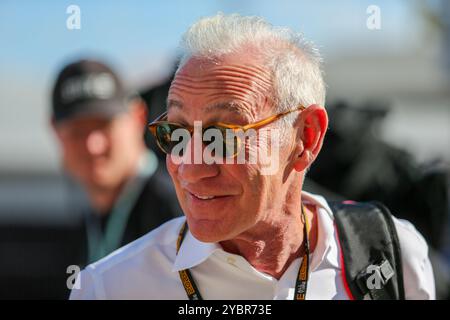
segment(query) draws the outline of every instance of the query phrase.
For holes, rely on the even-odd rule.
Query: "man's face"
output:
[[[124,177],[128,172],[131,164],[137,143],[141,138],[142,128],[138,126],[130,113],[123,113],[112,118],[108,118],[92,116],[80,117],[63,121],[55,125],[55,129],[61,146],[63,158],[63,165],[68,172],[85,186],[89,188],[101,189],[115,187],[123,182]]]
[[[186,163],[176,164],[169,154],[166,159],[167,166],[174,183],[180,204],[187,218],[190,230],[197,239],[206,242],[216,242],[232,239],[260,223],[270,223],[274,218],[269,213],[281,210],[281,198],[283,183],[283,166],[287,159],[288,150],[281,149],[279,170],[273,175],[261,174],[261,164],[190,164]],[[271,81],[269,73],[262,62],[244,55],[236,54],[222,58],[218,63],[191,58],[177,74],[170,88],[168,99],[168,121],[193,126],[194,121],[202,121],[203,127],[215,122],[220,122],[243,125],[256,122],[274,114],[273,107],[270,99]],[[228,103],[233,103],[233,107],[221,106]],[[200,199],[213,196],[213,199]],[[269,126],[276,127],[276,123]]]

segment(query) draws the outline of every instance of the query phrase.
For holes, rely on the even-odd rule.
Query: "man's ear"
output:
[[[328,126],[328,118],[327,113],[324,107],[317,105],[312,105],[302,111],[296,124],[299,130],[298,134],[301,140],[297,145],[295,150],[294,169],[299,172],[300,172],[308,168],[316,158],[321,149],[326,131]]]

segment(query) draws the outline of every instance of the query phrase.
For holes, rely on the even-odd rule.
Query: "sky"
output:
[[[127,75],[140,70],[150,70],[155,67],[156,61],[175,54],[178,42],[183,32],[198,18],[219,12],[261,15],[273,24],[287,26],[304,33],[306,37],[328,52],[335,52],[346,48],[372,50],[389,48],[395,50],[399,43],[404,47],[406,30],[416,25],[406,22],[414,19],[411,6],[406,5],[404,1],[318,1],[266,1],[248,0],[244,1],[228,0],[153,1],[135,0],[129,1],[4,1],[0,2],[0,37],[2,45],[0,65],[4,78],[10,73],[24,72],[28,75],[41,77],[56,71],[63,63],[80,55],[92,54],[109,60]],[[367,7],[372,4],[380,6],[382,17],[382,32],[370,32],[366,27]],[[78,5],[81,12],[81,30],[67,30],[66,23],[68,16],[65,9],[72,4]]]

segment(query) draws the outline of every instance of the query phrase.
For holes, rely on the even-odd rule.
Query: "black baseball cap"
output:
[[[128,102],[131,97],[127,94],[121,81],[115,72],[108,66],[98,61],[90,60],[80,60],[65,66],[59,74],[55,83],[52,94],[52,108],[53,118],[55,122],[60,122],[77,116],[92,115],[111,117],[128,110]]]

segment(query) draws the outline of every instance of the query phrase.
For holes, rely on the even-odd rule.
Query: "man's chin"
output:
[[[216,220],[198,219],[188,219],[189,230],[194,237],[198,240],[202,242],[209,243],[216,243],[225,240],[226,237],[223,233],[222,226],[221,222]]]

